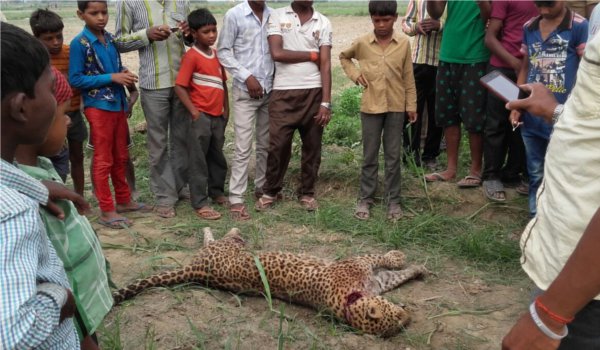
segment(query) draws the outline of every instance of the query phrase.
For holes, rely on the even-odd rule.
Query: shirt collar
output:
[[[291,5],[287,6],[286,5],[285,10],[286,14],[293,14],[295,13]],[[311,19],[311,20],[315,20],[318,19],[317,15],[317,11],[316,11],[313,6],[313,13]]]
[[[95,43],[93,42],[98,41],[98,38],[89,30],[87,26],[84,26],[83,33],[83,35],[87,38],[90,43]],[[108,35],[106,31],[103,32],[103,33],[106,42],[110,41],[110,37]]]
[[[563,19],[559,25],[557,26],[556,31],[559,32],[564,30],[568,30],[572,28],[572,24],[574,16],[572,12],[569,8],[566,8],[566,13]],[[530,23],[528,27],[527,27],[529,31],[532,31],[539,30],[539,24],[542,18],[541,14],[540,16],[538,16]]]
[[[368,42],[371,43],[375,43],[377,42],[375,34],[372,30],[369,34],[368,38]],[[399,35],[397,31],[395,29],[392,35],[391,40],[397,43],[398,41],[399,43]]]
[[[253,11],[248,2],[249,1],[244,1],[243,5],[243,12],[244,16],[254,16]],[[267,17],[268,18],[271,9],[268,7],[266,3],[263,12],[263,22],[267,23],[266,22]]]
[[[48,200],[48,190],[41,182],[28,175],[14,165],[2,159],[0,165],[0,184],[16,191],[24,195],[41,204],[45,205]]]

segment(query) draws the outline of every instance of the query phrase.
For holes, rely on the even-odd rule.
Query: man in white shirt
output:
[[[218,41],[218,56],[221,63],[233,77],[233,99],[235,149],[231,167],[229,186],[230,215],[235,220],[248,220],[250,216],[244,203],[243,195],[246,191],[248,182],[248,169],[252,147],[253,124],[255,124],[256,145],[255,188],[255,196],[259,199],[262,195],[262,188],[266,180],[265,176],[269,141],[269,117],[268,108],[270,95],[273,85],[274,64],[270,54],[267,38],[267,23],[271,10],[263,1],[248,0],[227,11],[224,18]]]
[[[600,349],[600,258],[600,183],[597,178],[600,171],[600,91],[600,35],[588,42],[577,75],[577,82],[564,106],[558,103],[551,92],[540,83],[524,85],[532,92],[529,98],[512,101],[507,105],[512,109],[523,109],[554,124],[553,133],[549,143],[545,159],[544,178],[537,193],[538,208],[536,217],[532,219],[524,231],[521,240],[523,269],[542,292],[530,306],[530,312],[522,316],[504,340],[502,349],[555,349],[560,345],[560,349]]]
[[[276,66],[274,85],[269,107],[270,123],[270,141],[266,180],[263,190],[264,194],[257,202],[255,208],[260,211],[271,207],[282,189],[283,181],[290,160],[293,134],[298,128],[302,141],[301,182],[298,194],[300,204],[309,211],[315,210],[319,207],[315,197],[315,185],[321,160],[321,144],[323,129],[329,122],[331,115],[331,63],[332,29],[330,21],[312,8],[312,1],[296,1],[289,6],[273,10],[268,22],[268,40],[271,54]]]

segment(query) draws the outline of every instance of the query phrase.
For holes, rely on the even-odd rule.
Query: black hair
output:
[[[370,16],[395,16],[397,13],[397,1],[389,1],[371,0],[368,5],[369,11]]]
[[[87,8],[88,4],[91,2],[99,2],[107,4],[107,1],[105,0],[78,0],[77,2],[77,6],[79,10],[79,11],[84,12]]]
[[[49,10],[45,9],[36,9],[30,16],[29,23],[34,36],[39,37],[41,34],[58,32],[63,30],[64,26],[62,19],[58,14]]]
[[[34,97],[35,85],[49,65],[50,61],[48,51],[42,43],[26,31],[11,24],[0,22],[0,29],[1,75],[1,91],[0,95],[2,100],[11,93],[16,92],[23,92],[30,97]]]
[[[188,15],[188,25],[192,30],[196,30],[204,26],[209,25],[217,25],[217,22],[215,18],[209,10],[205,8],[201,8],[193,11]]]

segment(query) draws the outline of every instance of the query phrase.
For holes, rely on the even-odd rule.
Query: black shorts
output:
[[[480,83],[479,79],[486,74],[487,62],[469,64],[449,63],[440,61],[438,68],[436,88],[436,109],[435,114],[436,124],[440,127],[446,127],[458,125],[462,122],[468,132],[475,133],[482,133],[484,128],[485,116],[486,90]]]
[[[67,139],[71,141],[81,142],[85,141],[88,136],[87,128],[85,123],[83,119],[83,116],[80,110],[75,111],[66,113],[71,120],[71,124],[67,130]]]

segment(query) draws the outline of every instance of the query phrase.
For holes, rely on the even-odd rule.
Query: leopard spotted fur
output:
[[[353,327],[367,333],[383,336],[390,336],[399,332],[410,320],[409,312],[402,306],[393,304],[379,295],[393,289],[410,280],[424,275],[427,271],[424,266],[404,266],[405,257],[401,251],[391,251],[383,255],[367,255],[334,262],[310,256],[278,252],[259,252],[255,254],[246,248],[245,241],[235,227],[220,240],[214,240],[210,229],[204,228],[204,247],[200,250],[191,263],[177,270],[164,272],[138,281],[117,291],[114,295],[115,304],[127,299],[148,288],[194,282],[212,287],[238,292],[259,293],[265,291],[254,257],[258,257],[267,277],[271,293],[275,297],[283,300],[330,311],[338,318],[345,321]]]

